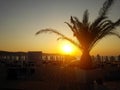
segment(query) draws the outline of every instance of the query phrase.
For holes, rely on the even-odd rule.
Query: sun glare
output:
[[[81,51],[72,44],[70,42],[66,41],[59,41],[59,50],[61,54],[65,54],[74,56],[75,55],[76,56],[77,54],[77,56],[81,54]]]
[[[68,43],[64,43],[64,45],[63,43],[61,47],[62,53],[67,54],[72,54],[74,49],[73,49],[72,45]]]
[[[72,51],[72,47],[69,45],[64,45],[63,47],[63,51],[67,53],[73,52]]]

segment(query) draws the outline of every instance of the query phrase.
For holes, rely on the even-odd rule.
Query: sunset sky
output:
[[[105,0],[0,0],[0,50],[11,51],[41,51],[51,53],[60,53],[60,45],[66,41],[58,41],[56,40],[57,36],[53,34],[43,34],[36,36],[35,35],[36,32],[41,29],[46,28],[52,28],[56,29],[60,32],[72,38],[72,33],[68,26],[64,23],[65,21],[69,22],[70,16],[77,16],[81,21],[82,19],[83,13],[87,8],[89,11],[90,15],[90,19],[91,23],[98,15],[98,11],[102,6]],[[101,40],[94,48],[91,52],[91,54],[112,55],[119,55],[120,53],[120,39],[114,36],[108,36]],[[120,18],[120,0],[115,0],[115,2],[111,8],[110,13],[109,11],[109,16],[111,20],[115,21]],[[77,48],[75,48],[74,53],[78,53],[82,54],[77,49]],[[119,33],[120,33],[120,27],[115,30]]]

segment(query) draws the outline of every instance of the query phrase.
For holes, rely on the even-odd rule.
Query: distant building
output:
[[[3,62],[8,62],[21,61],[21,62],[27,60],[27,53],[25,52],[10,52],[4,51],[0,51],[0,61]]]
[[[30,51],[27,53],[28,57],[28,62],[32,62],[38,64],[39,64],[42,59],[42,52],[40,51]]]
[[[72,56],[58,54],[46,53],[42,53],[42,51],[35,51],[21,52],[12,52],[4,51],[0,51],[0,62],[7,62],[7,63],[11,62],[11,63],[16,61],[25,62],[23,61],[28,62],[32,62],[38,64],[42,61],[62,61],[69,60],[69,61],[74,59],[75,61],[76,58]]]

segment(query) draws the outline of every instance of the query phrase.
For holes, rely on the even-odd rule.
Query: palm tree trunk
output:
[[[94,90],[94,87],[92,77],[90,78],[89,74],[90,76],[89,71],[90,69],[90,72],[93,68],[92,59],[90,55],[88,50],[84,50],[83,52],[80,60],[80,65],[79,63],[80,67],[79,65],[80,69],[84,70],[84,72],[83,72],[85,75],[85,79],[86,81],[82,83],[79,84],[80,88],[80,90]],[[80,73],[82,73],[81,71]]]
[[[88,50],[84,50],[80,60],[80,68],[85,70],[92,69],[93,68],[92,61],[91,57]]]

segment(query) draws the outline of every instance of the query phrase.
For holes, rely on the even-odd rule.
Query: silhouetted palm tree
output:
[[[102,8],[100,9],[98,17],[91,23],[89,21],[89,15],[88,10],[85,11],[83,16],[83,20],[81,21],[79,21],[77,17],[72,17],[71,15],[70,21],[71,21],[70,23],[66,22],[65,23],[69,26],[73,33],[73,36],[77,39],[79,43],[76,42],[70,38],[62,34],[56,30],[54,29],[46,28],[48,29],[43,29],[37,32],[36,35],[46,32],[51,32],[56,34],[60,36],[58,39],[65,39],[69,41],[79,48],[81,51],[82,49],[82,54],[81,59],[79,64],[80,68],[85,69],[91,69],[92,67],[92,62],[91,57],[89,53],[91,50],[96,44],[96,43],[106,36],[113,35],[114,35],[120,38],[120,36],[116,31],[115,33],[115,28],[120,25],[120,19],[119,19],[115,22],[111,22],[113,21],[109,20],[107,14],[111,5],[112,5],[114,0],[106,0],[105,3],[104,3]]]

